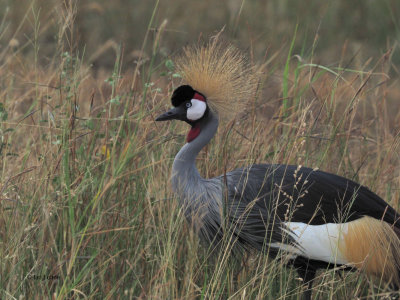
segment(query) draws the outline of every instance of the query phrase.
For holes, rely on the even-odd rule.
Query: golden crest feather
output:
[[[218,114],[220,119],[230,119],[243,110],[248,100],[254,95],[257,83],[255,74],[243,53],[233,46],[220,43],[216,37],[208,42],[205,46],[193,46],[184,48],[183,55],[176,59],[176,65],[177,71],[182,77],[184,82],[206,96],[209,107]]]

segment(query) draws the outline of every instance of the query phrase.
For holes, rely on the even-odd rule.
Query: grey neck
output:
[[[193,140],[183,146],[176,156],[173,164],[172,173],[172,183],[174,191],[183,196],[184,190],[188,191],[187,186],[194,186],[199,183],[202,179],[195,165],[195,160],[198,154],[203,147],[208,144],[215,134],[218,127],[218,118],[210,109],[206,117],[198,124],[200,128],[200,134]]]

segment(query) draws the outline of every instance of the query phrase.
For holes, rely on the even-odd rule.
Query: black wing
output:
[[[364,216],[369,216],[377,219],[381,219],[400,228],[399,214],[386,202],[367,188],[355,182],[340,176],[308,168],[289,165],[273,165],[261,164],[235,170],[227,174],[226,178],[222,177],[227,186],[229,205],[236,216],[236,212],[245,212],[254,215],[260,214],[267,215],[269,219],[276,217],[281,222],[287,221],[307,223],[313,225],[319,225],[329,223],[340,223],[355,220]]]

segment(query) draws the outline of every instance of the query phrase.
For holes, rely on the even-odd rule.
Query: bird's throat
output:
[[[187,136],[187,139],[186,139],[188,143],[189,143],[195,139],[200,133],[201,130],[199,124],[195,124],[190,130]]]

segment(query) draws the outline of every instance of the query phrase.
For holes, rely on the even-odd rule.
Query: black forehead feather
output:
[[[172,105],[175,107],[179,106],[181,104],[186,101],[188,101],[192,99],[195,93],[195,91],[191,86],[187,85],[182,85],[175,89],[171,98]]]

